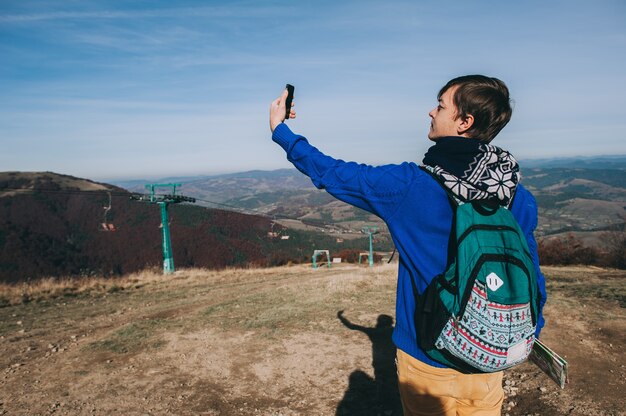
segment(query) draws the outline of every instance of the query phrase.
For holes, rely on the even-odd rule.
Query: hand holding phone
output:
[[[270,129],[273,132],[278,125],[290,118],[295,118],[296,116],[294,111],[292,115],[292,104],[294,89],[295,89],[292,85],[288,84],[286,86],[286,92],[284,89],[280,96],[273,101],[270,106],[270,115],[269,119]]]
[[[288,95],[285,102],[286,109],[285,120],[289,119],[291,110],[294,93],[295,88],[294,86],[290,84],[286,84],[286,88],[288,92]]]

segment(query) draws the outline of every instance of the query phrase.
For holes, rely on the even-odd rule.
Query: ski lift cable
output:
[[[149,200],[149,195],[137,193],[105,190],[63,190],[41,189],[5,188],[0,188],[0,196],[4,193],[9,193],[16,192],[24,194],[33,193],[45,193],[65,195],[75,195],[98,196],[105,192],[112,197],[121,197],[137,199],[148,198]],[[253,209],[239,207],[232,205],[200,198],[183,197],[176,194],[176,198],[192,199],[219,207],[222,207],[229,211],[250,215],[254,215],[273,220],[279,219],[299,221],[303,221],[299,218],[281,214],[269,214]],[[315,224],[322,227],[334,225],[326,222],[320,222]]]
[[[43,193],[63,195],[74,195],[99,196],[104,193],[111,197],[129,197],[140,200],[149,199],[149,195],[131,192],[126,192],[103,190],[72,190],[68,189],[64,190],[42,189],[7,188],[0,188],[0,196],[4,193],[15,193],[26,194]],[[269,217],[265,213],[255,210],[247,209],[223,203],[199,198],[195,198],[185,197],[181,195],[167,195],[159,195],[166,198],[170,197],[183,200],[180,202],[185,202],[185,199],[201,201],[213,205],[226,208],[240,213]],[[293,218],[286,216],[280,216],[283,218],[297,220],[297,218]]]
[[[132,192],[118,192],[106,190],[63,190],[41,189],[6,188],[0,188],[0,194],[13,192],[26,193],[49,193],[58,194],[81,195],[92,195],[94,196],[103,193],[107,193],[108,196],[125,197],[133,196],[136,197],[143,197],[143,194]],[[255,215],[267,216],[269,215],[260,211],[252,209],[248,209],[220,202],[213,201],[200,198],[192,198],[175,195],[168,195],[160,195],[166,197],[173,197],[185,199],[193,199],[213,205],[227,208],[244,213]],[[298,219],[285,216],[280,216],[285,219]]]
[[[126,197],[130,194],[127,192],[111,191],[106,189],[98,190],[74,190],[68,189],[64,190],[42,189],[35,189],[13,188],[0,188],[0,195],[4,193],[21,193],[25,194],[30,193],[47,193],[56,194],[79,195],[98,195],[102,193],[106,193],[118,197]]]
[[[64,195],[100,196],[105,192],[110,200],[108,206],[104,207],[105,212],[104,214],[105,220],[101,225],[107,225],[107,231],[116,231],[115,227],[111,224],[107,223],[108,214],[112,206],[112,197],[119,197],[143,200],[149,200],[151,195],[134,193],[126,191],[96,190],[63,190],[41,189],[5,188],[0,188],[0,198],[2,194],[11,193],[18,193],[23,194],[34,193],[44,193]],[[177,202],[193,202],[198,201],[220,207],[227,211],[262,217],[272,221],[272,233],[277,219],[291,220],[296,221],[302,221],[302,219],[282,214],[269,214],[252,209],[248,209],[224,203],[198,198],[175,195]],[[323,227],[334,226],[334,224],[321,222],[314,225]],[[174,195],[159,195],[165,197],[174,197]],[[389,261],[393,258],[393,253]]]

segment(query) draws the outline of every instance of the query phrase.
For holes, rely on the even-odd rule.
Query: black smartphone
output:
[[[291,110],[295,87],[294,86],[290,84],[286,84],[286,88],[288,92],[288,94],[287,98],[285,102],[286,108],[286,112],[285,119],[289,119],[290,112]]]

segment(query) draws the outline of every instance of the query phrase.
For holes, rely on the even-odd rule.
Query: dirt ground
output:
[[[66,296],[0,308],[0,415],[381,415],[386,416],[402,414],[396,387],[393,345],[390,338],[393,324],[396,264],[368,268],[345,264],[315,270],[307,266],[221,271],[185,270],[168,277],[147,273],[128,277],[129,284],[109,287],[105,292],[80,295],[68,292]],[[576,267],[563,268],[545,268],[550,299],[545,311],[547,323],[541,338],[570,362],[570,382],[563,391],[530,362],[505,373],[506,396],[503,415],[626,415],[624,352],[626,333],[626,271]]]

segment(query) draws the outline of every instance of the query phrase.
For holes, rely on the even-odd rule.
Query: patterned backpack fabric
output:
[[[434,360],[465,373],[495,372],[503,370],[525,361],[533,347],[539,310],[539,293],[536,273],[524,234],[510,211],[496,203],[490,204],[486,201],[477,201],[462,203],[450,196],[454,212],[454,221],[450,237],[448,265],[444,273],[435,277],[423,294],[419,295],[415,286],[416,304],[415,322],[419,344],[423,351]]]

